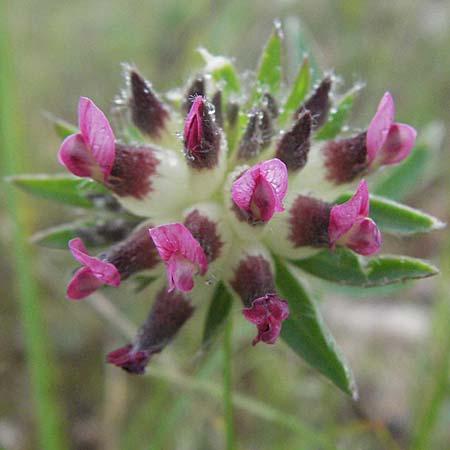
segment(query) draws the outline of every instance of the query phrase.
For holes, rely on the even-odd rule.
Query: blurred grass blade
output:
[[[92,180],[76,177],[69,175],[39,175],[17,175],[9,177],[8,180],[21,189],[34,195],[48,199],[58,201],[70,205],[87,208],[92,208],[96,205],[89,196],[101,193],[108,193],[107,189]]]
[[[267,92],[273,95],[277,93],[281,79],[282,49],[282,34],[281,25],[279,22],[275,22],[273,31],[263,50],[259,63],[252,98],[252,103],[259,99],[264,92]]]
[[[62,140],[66,138],[66,137],[70,135],[79,132],[76,126],[47,112],[44,112],[44,115],[52,124],[57,136]]]
[[[357,399],[357,392],[353,375],[347,361],[338,348],[331,334],[324,323],[318,310],[313,301],[300,283],[298,279],[278,257],[274,257],[276,270],[276,280],[277,290],[281,297],[289,301],[289,316],[283,323],[280,336],[299,356],[324,375],[343,391]]]
[[[89,221],[83,221],[81,222],[77,222],[58,225],[38,232],[31,236],[31,241],[44,247],[67,250],[68,246],[68,241],[80,235],[80,229],[94,225],[95,222]]]
[[[372,287],[381,286],[413,279],[426,278],[438,274],[439,270],[431,264],[423,260],[405,256],[391,255],[383,255],[378,257],[368,258],[360,256],[349,250],[342,248],[338,248],[334,251],[324,250],[308,258],[292,261],[292,263],[309,274],[337,284],[364,287]]]
[[[297,75],[293,84],[291,92],[286,101],[282,112],[279,118],[280,123],[284,123],[289,116],[299,107],[307,92],[308,92],[310,79],[310,68],[308,58],[305,57],[300,67]]]
[[[213,294],[207,314],[204,326],[202,342],[202,346],[209,346],[223,327],[231,309],[233,299],[231,294],[221,280],[217,285],[217,286]]]
[[[380,196],[370,195],[370,211],[369,216],[374,219],[381,231],[396,235],[410,235],[429,232],[443,228],[446,225],[438,219],[421,211]],[[350,193],[344,193],[337,199],[337,203],[342,203],[349,199],[354,194]]]
[[[340,132],[346,121],[353,106],[356,97],[362,86],[357,85],[341,98],[331,111],[327,120],[314,137],[318,140],[334,139]]]
[[[30,380],[33,415],[39,444],[32,447],[50,450],[62,450],[67,448],[63,433],[62,416],[55,397],[55,369],[48,350],[48,337],[45,331],[41,308],[38,298],[38,289],[33,277],[31,255],[26,243],[27,239],[26,223],[24,217],[27,207],[12,186],[5,184],[4,189],[8,210],[13,224],[11,228],[12,254],[9,258],[11,267],[15,269],[17,295],[16,302],[20,311],[23,337]],[[8,19],[7,2],[1,2],[0,7],[0,65],[2,72],[0,79],[0,127],[1,165],[6,176],[23,170],[21,149],[25,147],[16,107],[17,101],[12,57],[13,47],[8,41],[7,31]]]

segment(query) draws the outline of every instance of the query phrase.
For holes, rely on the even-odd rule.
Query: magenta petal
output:
[[[234,202],[242,209],[256,218],[266,221],[272,217],[273,213],[283,211],[282,201],[286,193],[287,187],[288,177],[286,165],[275,157],[274,159],[260,162],[248,169],[238,178],[233,183],[231,189],[231,196]]]
[[[368,127],[366,139],[367,157],[367,161],[369,165],[371,164],[385,143],[391,126],[393,122],[394,112],[394,103],[390,93],[386,91],[379,104],[377,110]]]
[[[359,216],[367,216],[369,209],[369,196],[366,180],[361,180],[354,195],[347,201],[341,204],[333,206],[330,213],[328,232],[329,243],[332,248],[341,237],[350,230],[358,217]]]
[[[105,179],[107,179],[111,171],[115,157],[115,140],[113,132],[108,120],[102,111],[89,99],[85,97],[80,97],[78,107],[78,114],[79,126],[81,133],[87,144],[91,152],[93,157],[100,169]]]
[[[357,253],[363,255],[370,255],[378,251],[381,245],[381,234],[375,222],[371,219],[366,217],[357,220],[350,231],[345,238],[345,245]]]
[[[262,176],[257,179],[249,207],[250,212],[255,219],[266,221],[270,220],[276,210],[277,202],[277,197],[271,184]]]
[[[70,299],[77,300],[83,299],[88,296],[96,290],[103,285],[103,282],[93,275],[92,271],[86,267],[80,267],[74,274],[72,278],[68,284],[66,291],[66,297]]]
[[[193,286],[192,276],[198,271],[203,276],[207,270],[207,262],[205,254],[198,241],[194,238],[189,230],[182,223],[172,223],[149,229],[150,234],[161,257],[164,261],[166,265],[166,271],[169,283],[169,290],[173,289],[174,286],[183,291],[191,290]]]
[[[204,101],[202,96],[197,96],[195,99],[185,120],[184,127],[184,138],[186,147],[192,152],[196,153],[195,152],[200,146],[203,132],[202,127],[202,117],[204,105]]]
[[[120,275],[116,267],[112,264],[89,255],[81,239],[79,238],[74,238],[69,241],[69,247],[71,252],[75,259],[88,268],[97,279],[106,284],[118,287],[120,283]]]
[[[138,374],[142,374],[145,372],[145,368],[148,362],[149,358],[146,352],[142,351],[133,351],[133,346],[129,344],[115,350],[107,354],[106,360],[108,363],[116,365],[131,373]]]
[[[81,134],[77,133],[69,136],[62,142],[58,154],[58,160],[63,165],[73,174],[80,177],[91,177],[96,166],[97,165]]]
[[[257,325],[258,333],[252,343],[254,345],[260,341],[262,341],[268,344],[273,344],[278,337],[281,329],[281,322],[287,318],[289,314],[288,303],[280,298],[275,294],[266,294],[265,296],[253,300],[251,307],[243,308],[242,312],[247,320]]]
[[[380,164],[385,165],[398,163],[406,157],[413,146],[417,135],[417,131],[409,125],[401,123],[395,123],[391,125],[386,141],[379,154]]]

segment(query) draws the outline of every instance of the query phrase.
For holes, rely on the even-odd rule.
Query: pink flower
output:
[[[259,162],[247,170],[233,182],[231,190],[231,195],[234,202],[254,220],[266,222],[271,219],[274,213],[283,211],[282,201],[286,193],[288,180],[288,175],[286,165],[280,160],[276,158]]]
[[[169,284],[169,291],[172,291],[175,287],[179,290],[184,291],[190,291],[193,287],[193,275],[198,272],[203,276],[207,270],[207,260],[205,254],[197,240],[193,237],[190,231],[181,223],[171,223],[149,229],[150,234],[161,257],[164,261],[166,266],[166,271]]]
[[[260,340],[268,344],[274,344],[279,335],[281,328],[281,322],[289,316],[288,302],[279,298],[276,294],[269,293],[262,297],[253,300],[251,307],[247,307],[242,310],[245,317],[248,321],[257,325],[258,332],[257,336],[253,339],[252,344],[256,345]]]
[[[75,259],[79,261],[83,266],[75,272],[67,287],[66,296],[70,299],[81,299],[89,295],[101,286],[105,284],[117,287],[120,283],[121,279],[118,269],[112,264],[89,255],[80,237],[69,240],[69,247],[71,252]]]
[[[59,162],[75,175],[82,177],[91,177],[101,182],[105,181],[108,178],[112,168],[115,157],[115,148],[114,135],[110,125],[107,119],[101,110],[89,99],[85,97],[80,97],[78,107],[78,119],[80,132],[69,136],[62,142],[58,155]]]
[[[415,129],[409,125],[401,123],[393,123],[394,111],[394,103],[390,93],[386,92],[382,98],[375,114],[369,125],[366,138],[367,160],[369,166],[374,165],[387,165],[397,163],[404,159],[408,154],[414,144],[417,133]]]
[[[145,372],[145,368],[150,358],[148,352],[140,350],[135,350],[131,344],[126,345],[108,353],[106,360],[109,363],[121,367],[125,370],[130,373],[137,374],[142,374]]]
[[[378,251],[381,244],[381,234],[377,226],[373,220],[367,217],[369,212],[369,195],[366,180],[361,180],[354,195],[345,203],[333,206],[330,213],[328,231],[329,245],[332,250],[336,244],[339,244],[348,247],[357,253],[364,255],[369,255]]]

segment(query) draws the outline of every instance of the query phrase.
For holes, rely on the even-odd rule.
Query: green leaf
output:
[[[68,241],[80,235],[79,230],[83,227],[85,228],[94,224],[91,220],[90,222],[79,222],[63,224],[40,231],[36,233],[31,237],[31,241],[45,247],[59,249],[67,249]]]
[[[367,287],[381,286],[413,279],[425,278],[438,274],[439,270],[431,264],[425,261],[407,256],[385,255],[369,259],[358,255],[348,249],[338,248],[333,252],[327,249],[319,252],[315,255],[301,260],[291,261],[299,268],[310,274],[328,281],[344,285]]]
[[[277,290],[281,297],[289,301],[289,316],[283,323],[280,336],[303,359],[333,382],[337,386],[346,393],[356,398],[357,392],[352,372],[345,358],[338,348],[334,339],[324,323],[320,314],[315,304],[297,278],[280,259],[274,257],[276,269],[276,280]]]
[[[404,197],[409,193],[415,190],[421,183],[422,178],[421,175],[427,169],[431,162],[430,153],[428,146],[424,144],[417,144],[411,151],[407,158],[399,164],[384,168],[384,171],[377,176],[373,186],[372,191],[376,194],[398,200]]]
[[[260,98],[263,93],[267,92],[274,95],[278,90],[281,78],[282,36],[281,26],[279,23],[275,23],[275,27],[262,53],[259,63],[254,90],[252,96],[252,102]]]
[[[294,110],[299,107],[307,92],[309,87],[310,79],[310,68],[308,58],[304,58],[292,87],[291,93],[289,95],[286,101],[284,106],[283,111],[280,115],[279,120],[282,124]]]
[[[37,196],[65,203],[70,205],[88,208],[91,208],[95,206],[94,202],[88,197],[93,194],[108,193],[107,189],[101,185],[89,179],[80,178],[69,175],[42,175],[22,175],[9,177],[8,180],[25,191]]]
[[[207,315],[204,327],[202,343],[205,346],[209,345],[211,342],[217,335],[220,330],[224,325],[227,318],[231,310],[233,298],[226,286],[221,282],[219,282],[214,292]]]
[[[445,227],[445,223],[434,217],[421,211],[380,196],[370,195],[370,217],[374,219],[381,231],[397,235],[411,235],[419,233],[425,233]],[[338,198],[337,203],[341,203],[349,199],[353,193],[345,193]]]
[[[315,137],[318,140],[323,140],[332,139],[339,134],[351,110],[357,94],[361,88],[361,86],[356,86],[345,94],[330,113],[327,120],[317,133]]]
[[[134,287],[134,293],[138,293],[142,291],[148,287],[156,280],[157,280],[157,277],[145,275],[137,275],[133,277]]]
[[[44,116],[51,122],[58,137],[62,139],[63,141],[66,137],[79,131],[76,126],[47,112],[44,112]]]
[[[238,93],[240,90],[240,85],[239,78],[231,60],[222,56],[215,56],[210,53],[204,48],[199,48],[199,52],[206,62],[206,72],[211,74],[212,78],[221,88],[224,99],[228,98],[231,93]]]

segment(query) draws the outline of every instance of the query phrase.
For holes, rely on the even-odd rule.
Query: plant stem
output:
[[[225,431],[225,448],[228,450],[236,450],[235,441],[235,437],[233,415],[233,405],[232,382],[232,369],[231,365],[232,351],[232,314],[229,314],[225,324],[223,343],[223,407]]]
[[[30,208],[21,199],[13,186],[6,183],[2,188],[6,199],[7,207],[12,222],[11,231],[12,250],[8,260],[15,271],[15,286],[20,317],[24,342],[32,402],[31,406],[35,423],[39,445],[32,447],[50,450],[62,450],[67,448],[61,421],[61,414],[55,397],[54,387],[55,372],[48,350],[48,336],[45,331],[41,308],[38,297],[38,288],[33,276],[31,255],[27,244],[26,217]],[[8,2],[0,2],[0,66],[2,71],[0,78],[0,148],[1,166],[5,176],[20,172],[23,168],[21,151],[24,147],[21,136],[22,132],[16,108],[18,98],[14,84],[16,79],[13,68],[13,48],[8,37]]]

